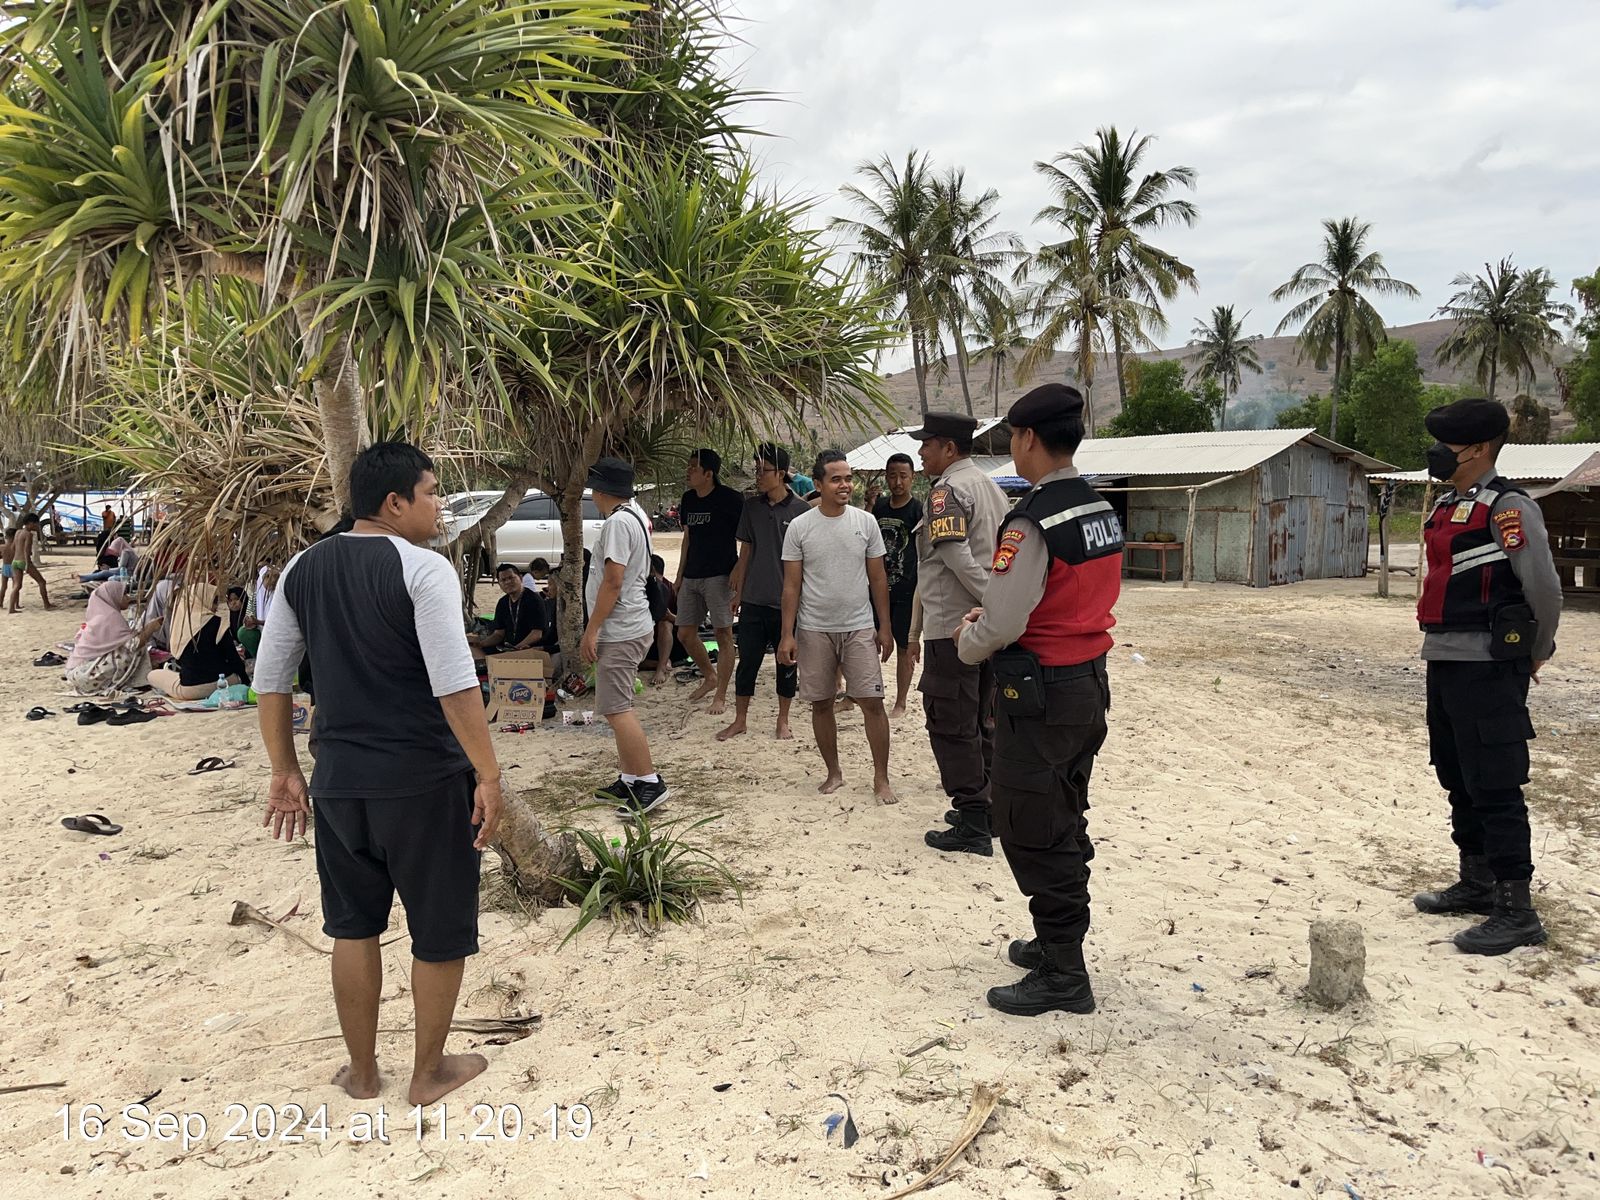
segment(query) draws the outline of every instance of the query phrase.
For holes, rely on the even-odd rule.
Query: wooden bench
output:
[[[1179,573],[1181,577],[1182,571],[1184,543],[1180,541],[1172,542],[1157,542],[1132,541],[1124,543],[1124,572],[1145,571],[1158,574],[1162,582],[1167,581],[1167,557],[1172,552],[1177,552],[1179,556]],[[1157,566],[1135,566],[1131,559],[1131,552],[1137,550],[1147,550],[1157,553]]]

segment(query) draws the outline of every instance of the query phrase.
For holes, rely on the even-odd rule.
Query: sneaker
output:
[[[634,792],[619,774],[615,781],[603,787],[596,789],[594,796],[597,800],[614,803],[621,805],[631,804],[634,799]]]
[[[626,818],[648,813],[670,798],[670,791],[664,779],[658,776],[656,781],[640,781],[631,785],[631,795],[628,801],[618,805],[617,811],[618,815]]]

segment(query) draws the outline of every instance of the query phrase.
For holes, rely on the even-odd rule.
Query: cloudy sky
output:
[[[1167,234],[1167,245],[1197,269],[1201,289],[1172,304],[1166,345],[1182,345],[1195,321],[1221,302],[1252,310],[1247,331],[1270,333],[1283,312],[1267,294],[1318,251],[1321,218],[1356,215],[1373,224],[1373,243],[1392,273],[1421,289],[1421,300],[1385,302],[1381,310],[1392,325],[1426,319],[1449,297],[1451,277],[1509,253],[1522,265],[1547,265],[1562,284],[1600,265],[1600,0],[1183,0],[728,0],[742,46],[736,57],[746,86],[779,94],[749,115],[770,136],[756,145],[768,179],[818,202],[819,219],[849,212],[836,192],[863,159],[926,149],[939,166],[965,166],[969,183],[1001,192],[1003,224],[1036,245],[1044,232],[1031,218],[1048,199],[1031,165],[1088,140],[1102,124],[1157,135],[1148,166],[1190,165],[1198,171],[1199,225]]]

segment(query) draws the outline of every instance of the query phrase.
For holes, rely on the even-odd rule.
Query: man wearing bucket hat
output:
[[[579,651],[584,662],[595,665],[596,709],[611,725],[619,756],[619,776],[613,783],[596,791],[596,798],[617,803],[619,814],[626,816],[648,812],[669,798],[669,788],[654,767],[647,737],[633,707],[633,687],[638,668],[654,642],[655,626],[646,589],[651,553],[648,528],[641,512],[633,504],[635,473],[631,464],[608,456],[592,465],[586,485],[605,520],[596,543],[585,589],[589,616]]]
[[[1547,940],[1531,899],[1531,832],[1522,787],[1529,779],[1528,741],[1534,734],[1526,702],[1530,683],[1553,653],[1561,606],[1561,588],[1540,509],[1520,487],[1499,475],[1495,464],[1509,428],[1509,415],[1502,405],[1485,399],[1464,399],[1430,411],[1424,425],[1438,442],[1426,452],[1429,475],[1450,484],[1425,523],[1426,574],[1417,610],[1427,671],[1426,706],[1431,761],[1440,784],[1449,794],[1452,836],[1460,855],[1460,879],[1446,888],[1414,896],[1415,907],[1428,914],[1479,914],[1487,919],[1454,935],[1454,944],[1463,952],[1493,956]]]

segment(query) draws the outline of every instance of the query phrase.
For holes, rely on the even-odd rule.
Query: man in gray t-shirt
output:
[[[596,711],[605,717],[613,731],[619,759],[619,776],[613,783],[595,791],[596,798],[616,803],[621,816],[646,813],[669,797],[668,788],[653,764],[649,743],[633,707],[633,687],[638,667],[654,642],[654,623],[645,589],[650,567],[650,543],[645,519],[634,504],[634,469],[620,459],[601,458],[591,469],[587,484],[605,521],[595,546],[586,592],[590,614],[580,647],[582,661],[595,664]]]
[[[818,456],[819,505],[794,520],[786,533],[783,552],[782,638],[778,651],[779,662],[798,666],[800,697],[812,704],[813,730],[828,773],[818,790],[827,795],[842,786],[834,708],[834,686],[842,670],[847,695],[861,707],[874,762],[874,792],[881,803],[897,801],[888,780],[889,726],[885,709],[881,665],[894,651],[884,559],[885,548],[878,522],[867,512],[850,506],[853,476],[843,452],[828,450]]]

